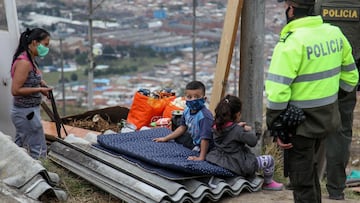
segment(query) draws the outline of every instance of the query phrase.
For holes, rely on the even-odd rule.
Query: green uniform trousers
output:
[[[316,154],[323,139],[315,139],[297,135],[291,138],[291,142],[294,146],[290,149],[288,149],[288,159],[289,173],[290,183],[293,189],[294,203],[321,203],[321,190],[318,176],[317,171],[317,167]]]
[[[341,128],[337,131],[327,137],[325,142],[326,158],[327,162],[326,171],[327,182],[326,186],[330,196],[337,196],[342,195],[345,188],[346,176],[346,172],[345,170],[348,163],[349,158],[350,154],[350,149],[352,138],[353,114],[354,109],[356,104],[356,88],[350,93],[340,90],[338,95],[339,101],[339,108],[341,119]]]

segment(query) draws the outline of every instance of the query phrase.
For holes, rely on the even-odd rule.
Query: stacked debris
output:
[[[72,126],[86,129],[96,131],[103,133],[107,130],[111,130],[115,132],[120,132],[121,128],[121,124],[119,123],[113,123],[109,118],[106,120],[99,115],[100,114],[95,114],[94,116],[90,117],[90,116],[83,119],[75,119],[69,122],[68,125]]]
[[[107,108],[89,111],[82,114],[79,114],[62,118],[62,122],[67,125],[103,133],[107,130],[111,130],[115,132],[120,132],[121,128],[121,124],[123,120],[127,118],[129,110],[128,108],[119,106],[114,106]]]

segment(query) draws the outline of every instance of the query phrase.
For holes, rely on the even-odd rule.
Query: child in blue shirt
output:
[[[198,81],[192,81],[186,85],[185,91],[186,107],[184,111],[182,116],[180,125],[170,134],[164,137],[154,139],[155,142],[166,142],[173,139],[177,142],[183,144],[184,146],[196,151],[200,151],[199,156],[192,156],[188,157],[188,160],[205,160],[205,156],[212,144],[212,132],[213,118],[212,114],[209,109],[206,108],[205,103],[206,99],[205,94],[205,86],[202,82]]]

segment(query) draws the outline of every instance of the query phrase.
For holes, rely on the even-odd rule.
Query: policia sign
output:
[[[335,0],[317,0],[315,6],[315,14],[322,16],[325,22],[335,25],[341,28],[342,31],[349,41],[353,49],[353,55],[356,61],[360,59],[360,36],[359,32],[360,28],[360,0],[341,0],[343,1]]]
[[[360,8],[336,8],[328,6],[323,6],[321,9],[321,14],[324,20],[334,20],[353,21],[359,21],[359,12]]]

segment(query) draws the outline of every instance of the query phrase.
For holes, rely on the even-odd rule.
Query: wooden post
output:
[[[259,138],[262,134],[263,106],[264,75],[264,35],[265,13],[265,0],[250,0],[244,2],[241,23],[240,57],[239,96],[243,103],[242,112],[242,119],[254,128]],[[256,153],[260,155],[262,143],[262,138],[254,151]]]
[[[217,104],[224,95],[230,68],[230,63],[231,65],[233,51],[241,13],[243,2],[243,0],[229,0],[227,6],[226,16],[225,17],[223,31],[220,44],[216,67],[215,76],[213,84],[213,87],[210,100],[210,104],[209,109],[214,113],[215,108]]]

